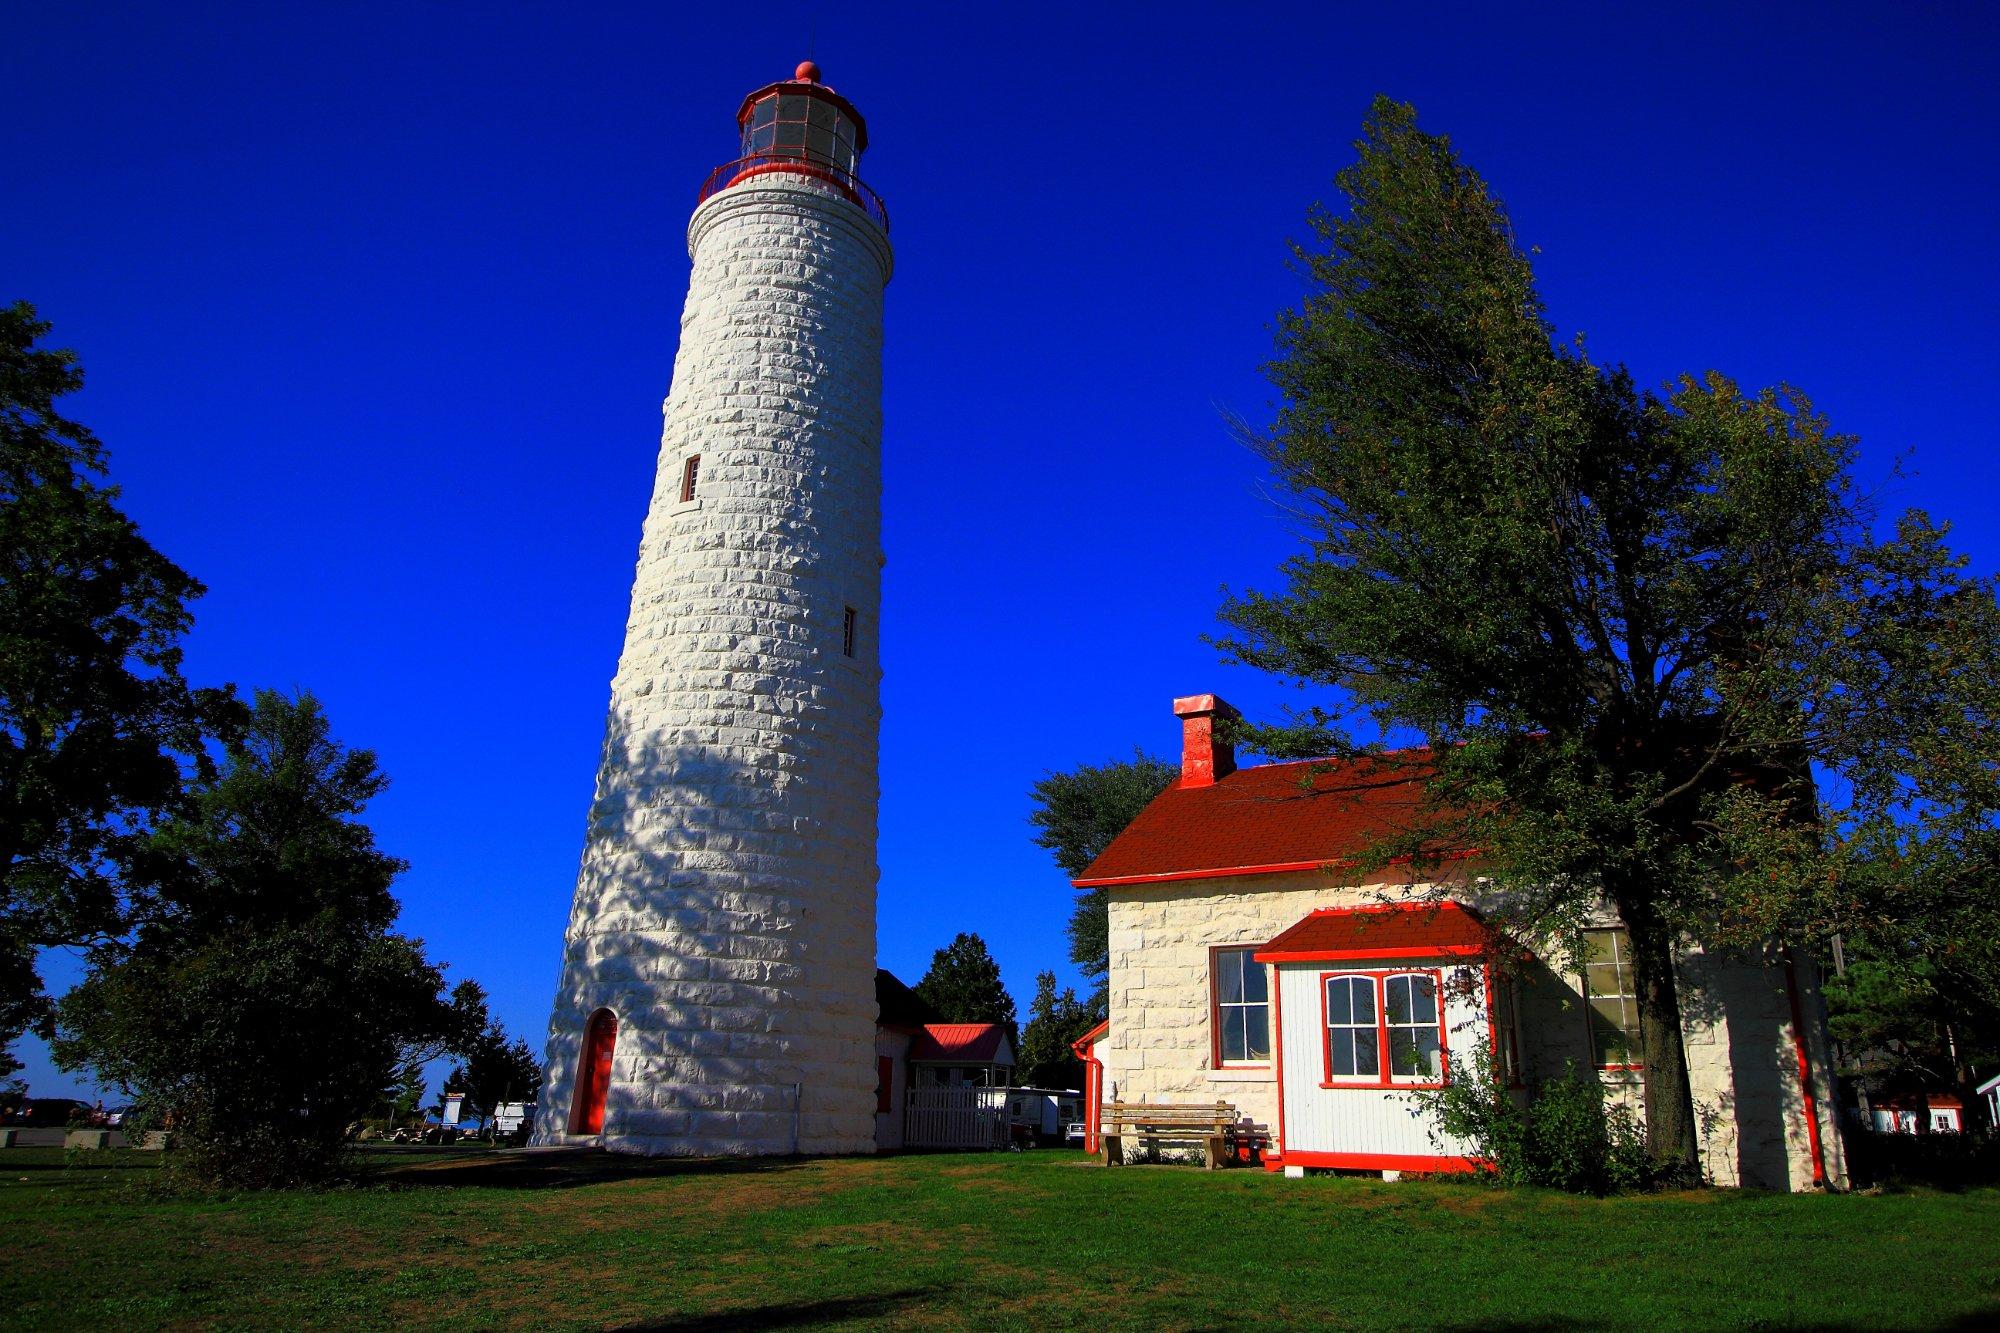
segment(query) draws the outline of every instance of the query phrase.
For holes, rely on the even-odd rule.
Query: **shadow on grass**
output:
[[[452,1188],[475,1187],[528,1190],[567,1189],[629,1179],[717,1176],[735,1177],[788,1172],[804,1168],[809,1158],[749,1158],[703,1159],[652,1157],[590,1149],[540,1149],[491,1152],[411,1154],[399,1161],[397,1155],[371,1153],[361,1159],[369,1180],[402,1188]]]
[[[724,1330],[741,1330],[804,1327],[844,1321],[884,1319],[940,1297],[945,1289],[927,1286],[872,1295],[803,1302],[782,1302],[730,1311],[643,1322],[622,1327],[632,1333],[720,1333]]]

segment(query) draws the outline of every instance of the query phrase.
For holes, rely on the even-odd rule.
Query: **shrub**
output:
[[[1600,1194],[1651,1187],[1661,1181],[1646,1152],[1642,1125],[1627,1106],[1607,1106],[1599,1080],[1569,1064],[1561,1076],[1543,1081],[1526,1093],[1509,1087],[1493,1066],[1490,1053],[1480,1048],[1469,1062],[1454,1059],[1444,1088],[1419,1093],[1420,1112],[1430,1119],[1429,1133],[1436,1144],[1471,1144],[1471,1154],[1492,1164],[1489,1171],[1502,1184],[1551,1187],[1577,1193]]]

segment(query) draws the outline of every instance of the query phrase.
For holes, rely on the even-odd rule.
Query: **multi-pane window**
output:
[[[1519,1038],[1516,1022],[1516,1001],[1512,979],[1504,979],[1493,987],[1493,1000],[1495,1007],[1495,1056],[1496,1072],[1509,1086],[1521,1083],[1521,1070]]]
[[[685,503],[695,499],[699,473],[700,455],[688,456],[684,462],[680,488],[680,502]]]
[[[1601,1068],[1637,1067],[1640,1063],[1642,1050],[1636,992],[1630,961],[1631,948],[1628,934],[1623,928],[1585,930],[1585,987],[1595,1063]]]
[[[1375,978],[1368,976],[1334,976],[1326,979],[1327,1074],[1331,1078],[1378,1078],[1380,1070]]]
[[[1264,966],[1254,962],[1254,949],[1226,949],[1213,953],[1217,1061],[1223,1064],[1267,1062],[1270,1054],[1268,977]]]
[[[1324,975],[1325,1074],[1328,1081],[1387,1085],[1395,1083],[1434,1083],[1444,1076],[1443,1001],[1435,972],[1383,973],[1366,972]]]
[[[803,158],[853,173],[857,164],[857,126],[831,100],[799,93],[772,93],[755,104],[743,132],[742,155]]]
[[[1388,976],[1383,982],[1391,1077],[1415,1077],[1436,1078],[1441,1074],[1440,1057],[1441,1036],[1436,978],[1423,974]]]
[[[857,612],[853,607],[847,607],[844,612],[842,650],[844,655],[851,658],[856,655],[857,626]]]

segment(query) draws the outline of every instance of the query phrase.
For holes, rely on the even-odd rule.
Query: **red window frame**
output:
[[[1259,1070],[1272,1068],[1273,1059],[1270,1055],[1260,1061],[1234,1061],[1225,1059],[1222,1047],[1222,1024],[1219,986],[1218,955],[1224,952],[1243,952],[1249,955],[1245,965],[1264,972],[1266,980],[1266,1044],[1274,1050],[1276,1040],[1275,999],[1277,982],[1269,965],[1256,962],[1255,955],[1262,946],[1251,944],[1211,945],[1208,950],[1209,1024],[1212,1069]]]
[[[1317,982],[1322,1060],[1321,1088],[1404,1089],[1436,1089],[1445,1086],[1443,1078],[1425,1079],[1420,1076],[1395,1076],[1391,1071],[1386,983],[1390,977],[1423,976],[1430,978],[1436,1004],[1439,1042],[1438,1059],[1440,1071],[1449,1070],[1449,1057],[1447,996],[1441,968],[1403,968],[1383,969],[1344,969],[1319,973]],[[1334,978],[1365,977],[1374,982],[1378,1052],[1378,1073],[1376,1077],[1336,1076],[1331,1067],[1331,1046],[1327,1004],[1327,983]]]
[[[680,490],[680,503],[691,502],[695,497],[698,481],[700,454],[688,456],[684,461]]]

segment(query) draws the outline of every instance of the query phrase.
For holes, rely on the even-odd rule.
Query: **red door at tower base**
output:
[[[602,1132],[618,1022],[609,1009],[599,1009],[589,1019],[581,1052],[569,1133],[578,1134],[598,1134]]]

